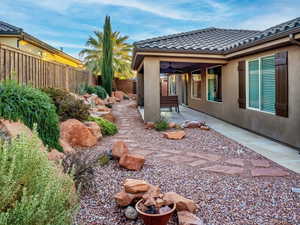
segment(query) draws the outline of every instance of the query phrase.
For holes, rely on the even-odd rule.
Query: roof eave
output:
[[[224,52],[226,55],[229,54],[241,51],[255,46],[263,44],[277,40],[283,38],[287,37],[291,34],[295,34],[300,33],[300,28],[298,28],[291,31],[288,31],[281,33],[277,35],[273,35],[269,37],[259,40],[246,44],[243,45],[239,47],[234,48]]]
[[[137,53],[172,53],[187,54],[191,54],[196,56],[199,54],[203,54],[220,55],[224,55],[222,51],[210,50],[200,50],[182,49],[167,49],[149,48],[139,48],[136,46],[134,46],[133,53],[133,58],[131,67],[134,70],[139,67],[139,62],[137,66],[137,62],[136,60],[137,56]]]

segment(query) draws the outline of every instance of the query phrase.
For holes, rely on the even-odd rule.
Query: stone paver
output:
[[[170,154],[162,153],[158,154],[155,154],[154,157],[161,158],[170,157]]]
[[[251,160],[252,165],[256,167],[262,167],[267,168],[271,166],[269,162],[270,161],[264,160]]]
[[[174,162],[182,163],[189,162],[190,162],[196,159],[194,158],[182,156],[173,156],[166,159]]]
[[[186,154],[189,156],[196,157],[208,160],[209,161],[217,161],[221,159],[222,157],[218,155],[207,153],[199,153],[187,152]]]
[[[238,166],[242,166],[241,167],[245,165],[244,160],[242,159],[237,158],[233,159],[229,159],[225,161],[227,164]]]
[[[275,177],[288,176],[289,174],[289,173],[280,168],[253,168],[255,169],[251,169],[251,174],[253,177],[270,176],[274,177],[275,175]]]
[[[200,166],[207,163],[209,161],[204,160],[200,160],[202,159],[195,161],[187,164],[192,167]]]
[[[215,165],[213,166],[200,169],[202,170],[212,172],[220,173],[228,175],[238,175],[244,173],[244,168],[231,166]]]
[[[177,150],[173,150],[163,149],[161,151],[174,154],[182,154],[182,152]]]
[[[132,152],[135,154],[139,154],[145,156],[149,155],[153,153],[153,151],[143,150],[138,149],[134,149],[129,151]]]

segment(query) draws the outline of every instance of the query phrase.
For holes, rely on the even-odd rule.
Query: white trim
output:
[[[268,54],[270,55],[266,55],[258,57],[253,58],[246,60],[246,107],[247,109],[256,111],[273,115],[276,115],[276,113],[265,111],[261,109],[262,104],[261,103],[261,81],[262,77],[261,72],[261,64],[262,58],[271,57],[271,56],[275,56],[275,54]],[[258,60],[259,68],[259,108],[254,108],[249,106],[249,62],[255,61]],[[276,90],[276,87],[275,88]]]

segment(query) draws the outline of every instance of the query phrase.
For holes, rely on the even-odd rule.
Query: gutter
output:
[[[295,34],[290,34],[289,37],[289,41],[293,44],[300,46],[300,41],[296,40],[295,38]]]

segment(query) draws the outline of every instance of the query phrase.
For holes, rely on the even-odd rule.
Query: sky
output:
[[[65,52],[77,58],[80,50],[85,47],[85,43],[89,36],[96,30],[102,30],[105,16],[107,15],[111,16],[112,28],[115,31],[120,31],[122,35],[128,35],[130,43],[149,38],[164,35],[211,27],[241,29],[262,30],[286,21],[300,16],[300,7],[299,0],[0,0],[0,20],[24,29],[24,31],[57,48],[63,47]]]

